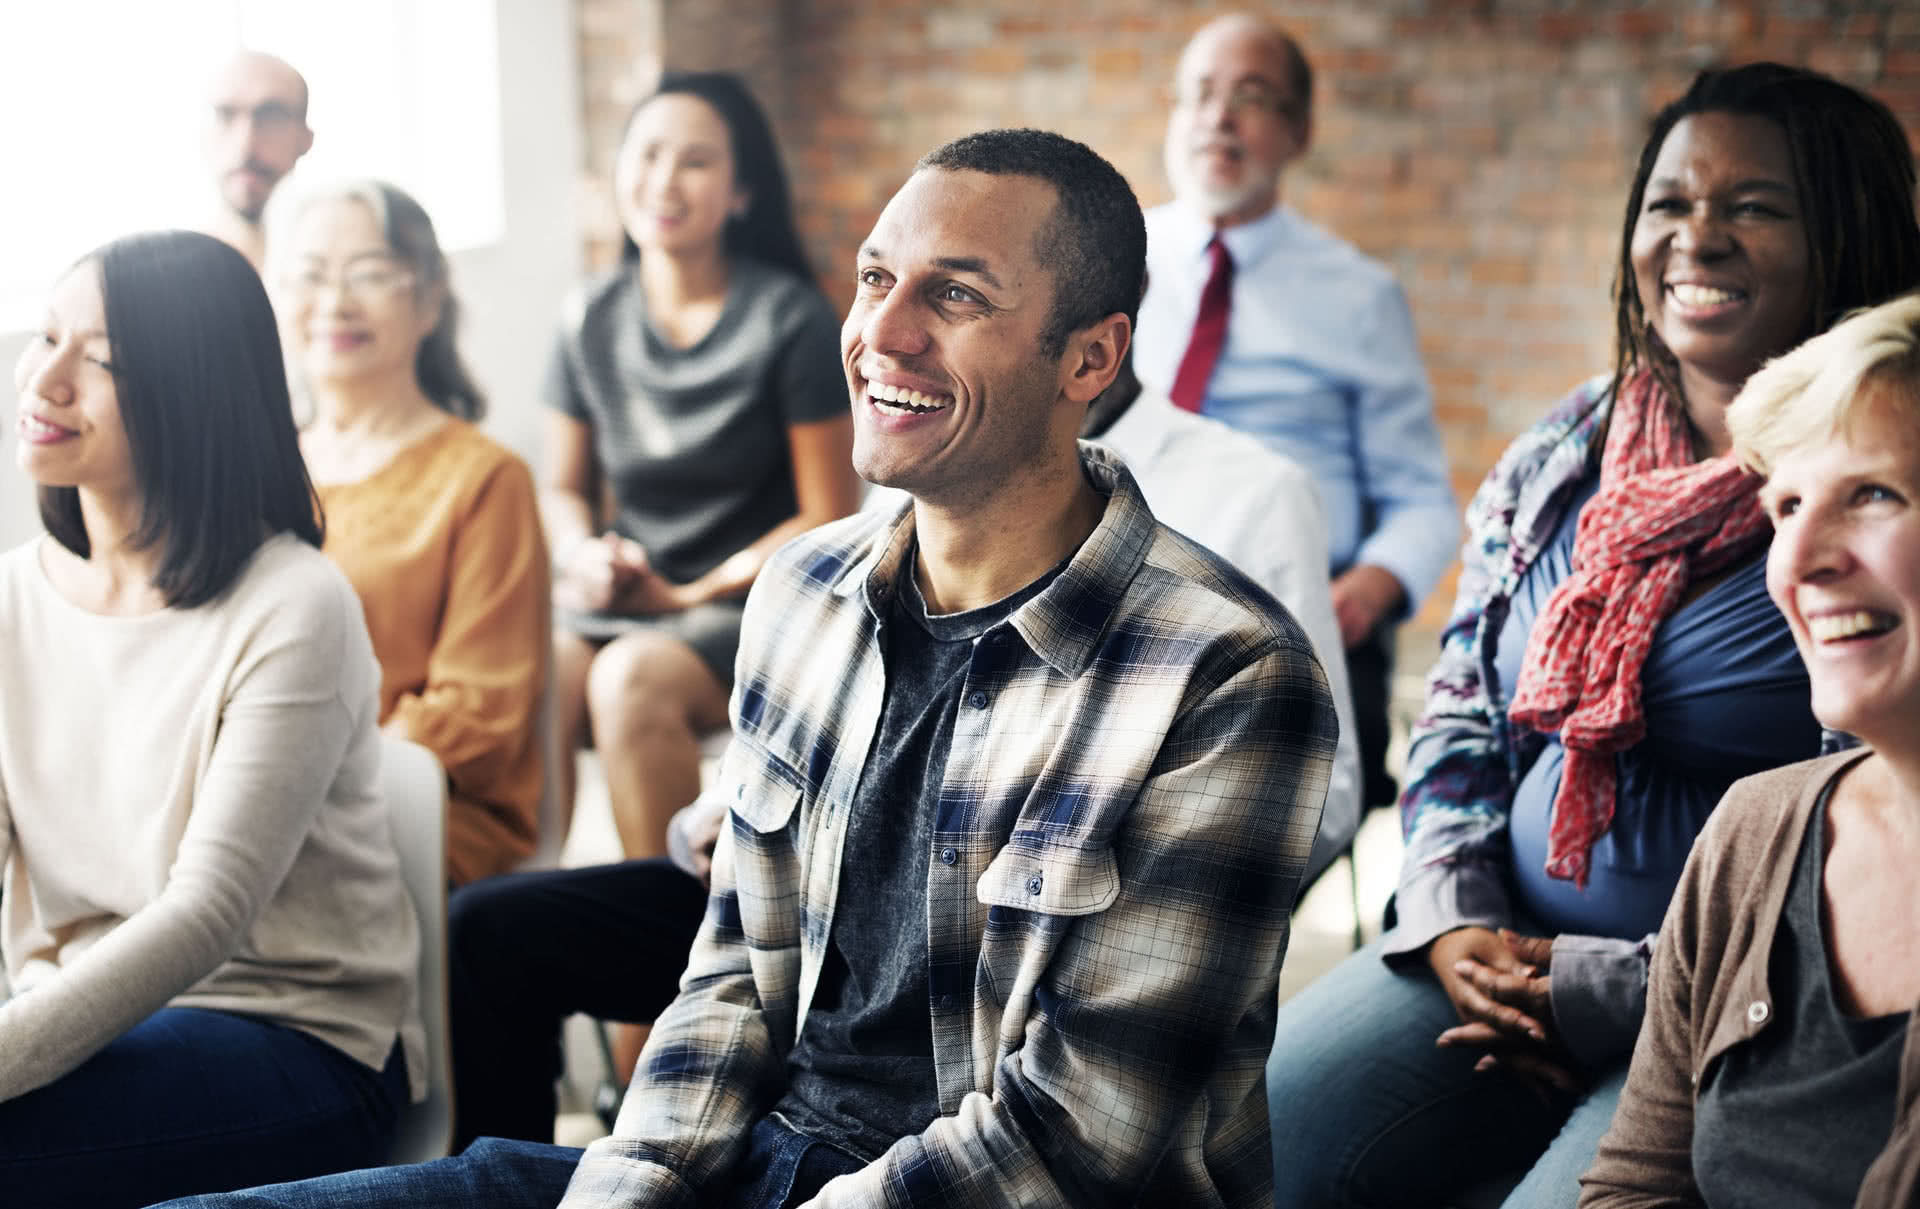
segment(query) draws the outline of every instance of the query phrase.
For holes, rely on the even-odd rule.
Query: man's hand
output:
[[[1487,1049],[1474,1068],[1483,1072],[1504,1065],[1545,1094],[1546,1085],[1570,1093],[1580,1085],[1553,1030],[1550,975],[1552,938],[1522,936],[1510,931],[1468,927],[1441,936],[1429,948],[1428,959],[1463,1023],[1441,1033],[1435,1044],[1442,1046],[1477,1046]]]
[[[1331,596],[1344,647],[1351,648],[1365,640],[1389,614],[1400,607],[1405,598],[1405,591],[1395,575],[1381,566],[1365,563],[1353,565],[1331,582]]]
[[[697,799],[670,818],[668,828],[668,854],[675,864],[698,879],[710,888],[712,859],[717,841],[728,814],[723,799],[708,794]]]

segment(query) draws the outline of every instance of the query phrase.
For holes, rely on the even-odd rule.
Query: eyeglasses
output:
[[[1237,116],[1255,113],[1276,115],[1291,119],[1296,117],[1299,107],[1295,99],[1274,86],[1258,80],[1241,80],[1223,92],[1208,80],[1178,88],[1175,94],[1175,103],[1184,108],[1200,108],[1218,101],[1228,112]]]
[[[412,270],[402,266],[375,261],[351,264],[337,274],[330,274],[315,264],[285,275],[281,279],[284,288],[299,295],[312,295],[331,284],[343,295],[350,295],[358,299],[380,298],[397,292],[412,282],[414,277]]]
[[[278,130],[291,128],[305,119],[284,101],[270,100],[250,107],[228,103],[217,103],[212,107],[216,124],[223,128],[229,127],[244,119],[259,130]]]

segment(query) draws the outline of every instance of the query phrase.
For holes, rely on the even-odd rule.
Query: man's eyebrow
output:
[[[978,257],[943,257],[935,260],[935,266],[947,271],[969,273],[975,275],[996,288],[1002,288],[1002,283],[989,269],[985,260]]]

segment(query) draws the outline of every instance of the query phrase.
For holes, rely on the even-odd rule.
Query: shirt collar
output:
[[[1292,211],[1283,202],[1278,204],[1257,219],[1231,227],[1219,232],[1237,270],[1255,264],[1284,241],[1296,219]],[[1179,219],[1175,230],[1178,254],[1190,262],[1200,262],[1206,258],[1206,249],[1216,232],[1211,220],[1198,210],[1177,200],[1172,208]]]
[[[1143,561],[1157,525],[1130,473],[1117,455],[1085,440],[1078,445],[1081,467],[1094,489],[1108,498],[1097,526],[1054,581],[1005,621],[1040,659],[1067,678],[1078,678],[1091,663],[1099,640]],[[914,512],[909,502],[899,515],[874,533],[868,554],[853,561],[834,591],[844,596],[861,590],[865,607],[878,621],[905,568],[906,556],[913,546]]]
[[[1099,442],[1117,453],[1133,467],[1141,466],[1160,453],[1176,432],[1180,417],[1191,414],[1180,411],[1166,396],[1144,384],[1138,395],[1098,438]]]

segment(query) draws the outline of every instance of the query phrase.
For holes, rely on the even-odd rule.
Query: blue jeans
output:
[[[1578,1177],[1590,1163],[1617,1101],[1626,1066],[1601,1072],[1582,1095],[1541,1094],[1505,1071],[1474,1072],[1481,1051],[1435,1047],[1435,1038],[1459,1019],[1450,1001],[1426,967],[1396,971],[1383,964],[1375,941],[1280,1006],[1267,1079],[1274,1156],[1276,1208],[1381,1209],[1441,1204],[1456,1192],[1506,1171],[1526,1176],[1504,1203],[1511,1209],[1572,1209],[1579,1197]]]
[[[306,1033],[241,1015],[171,1007],[149,1017],[57,1081],[0,1104],[0,1203],[11,1209],[133,1209],[175,1196],[326,1173],[384,1161],[398,1109],[408,1100],[405,1062],[397,1046],[385,1072],[376,1072]]]
[[[229,1195],[192,1197],[161,1209],[554,1209],[562,1198],[582,1152],[548,1144],[483,1137],[460,1156],[412,1166],[360,1171]],[[830,1179],[865,1166],[859,1159],[789,1129],[771,1116],[754,1125],[746,1152],[734,1169],[732,1184],[719,1200],[702,1200],[721,1209],[786,1209],[812,1199]]]

